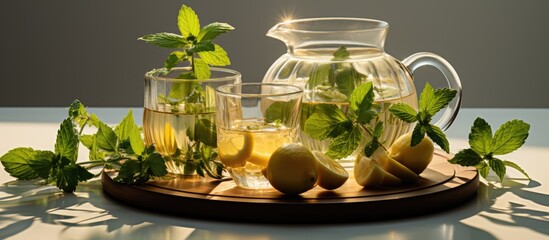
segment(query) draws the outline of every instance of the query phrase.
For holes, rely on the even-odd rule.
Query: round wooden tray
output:
[[[131,186],[117,183],[112,180],[113,173],[104,173],[101,178],[104,192],[116,199],[137,207],[186,217],[230,221],[296,223],[320,223],[370,221],[408,217],[439,211],[457,206],[464,203],[477,194],[479,182],[477,169],[470,167],[462,167],[448,163],[449,156],[437,150],[432,162],[422,174],[419,182],[400,186],[365,188],[358,185],[351,174],[349,180],[340,188],[330,191],[317,187],[298,196],[287,196],[273,189],[261,190],[251,190],[238,187],[231,181],[219,181],[195,176],[189,177],[181,177],[169,180],[155,181],[142,185]]]

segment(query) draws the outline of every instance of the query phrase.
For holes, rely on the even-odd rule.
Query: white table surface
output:
[[[0,173],[0,239],[218,239],[430,239],[549,239],[549,109],[462,109],[456,121],[447,132],[454,153],[467,146],[467,136],[475,118],[479,115],[489,122],[494,130],[505,121],[517,118],[522,119],[531,124],[530,135],[525,145],[519,150],[508,155],[506,159],[513,160],[525,169],[534,180],[526,182],[521,174],[510,169],[503,184],[482,180],[477,198],[456,208],[438,213],[418,217],[377,222],[323,225],[296,225],[250,224],[199,220],[158,214],[133,208],[105,197],[99,179],[79,185],[75,194],[64,194],[54,187],[33,185],[24,181],[16,181],[2,169]],[[59,124],[66,116],[66,108],[0,108],[0,155],[15,147],[28,146],[37,149],[52,149]],[[127,112],[127,108],[90,108],[89,112],[94,112],[106,123],[118,123]],[[142,109],[134,109],[135,118],[140,122]],[[80,151],[81,161],[87,155],[84,149]]]

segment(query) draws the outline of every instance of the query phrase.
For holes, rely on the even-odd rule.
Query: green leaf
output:
[[[96,141],[99,148],[106,151],[116,151],[117,147],[117,137],[114,131],[108,126],[104,123],[100,123],[99,128],[96,134]]]
[[[328,147],[327,155],[335,159],[339,159],[351,155],[358,146],[360,142],[361,136],[360,127],[356,126],[350,131],[346,131],[331,140]]]
[[[130,133],[137,127],[134,120],[133,114],[133,110],[131,109],[130,109],[127,114],[121,122],[116,126],[114,131],[115,131],[117,137],[121,140],[125,140],[129,139]]]
[[[450,146],[448,141],[444,133],[438,126],[433,125],[429,125],[425,127],[426,133],[430,138],[446,152],[449,153],[450,151]]]
[[[184,37],[194,36],[198,36],[200,31],[200,24],[199,19],[197,15],[193,9],[187,6],[183,5],[182,6],[178,15],[178,27],[181,33]]]
[[[57,137],[55,145],[55,153],[65,157],[74,162],[77,160],[78,148],[79,139],[78,138],[78,134],[75,129],[72,121],[70,118],[66,118],[61,124],[59,129],[57,133]]]
[[[139,161],[133,160],[126,160],[121,166],[117,176],[113,179],[117,182],[123,183],[130,184],[134,183],[135,179],[133,178],[138,177],[141,169],[141,164]]]
[[[213,124],[210,120],[206,119],[201,119],[196,122],[195,127],[195,138],[208,146],[215,147],[217,147],[217,137],[215,124]]]
[[[477,165],[475,166],[478,170],[482,177],[485,178],[487,177],[489,173],[489,169],[490,169],[488,165],[484,160]]]
[[[492,141],[492,131],[490,125],[482,118],[478,117],[475,121],[471,129],[471,133],[469,135],[469,144],[472,150],[473,150],[482,156],[486,155],[491,153]]]
[[[352,126],[352,121],[348,119],[342,111],[335,105],[322,104],[317,106],[314,114],[309,117],[305,123],[304,132],[316,139],[321,140],[328,138],[334,138],[340,135],[344,132],[350,130]]]
[[[190,56],[191,55],[194,53],[204,52],[208,52],[215,51],[215,47],[213,43],[209,41],[205,41],[203,42],[199,42],[195,44],[190,48],[189,48],[186,50],[188,55]]]
[[[373,137],[377,138],[381,137],[382,134],[384,129],[383,128],[383,124],[384,126],[383,122],[379,121],[381,122],[377,122],[372,133],[373,133]]]
[[[168,70],[170,70],[178,64],[178,63],[186,60],[186,55],[184,52],[178,51],[173,51],[173,52],[169,54],[164,64],[164,67]]]
[[[202,60],[203,60],[208,64],[214,66],[226,66],[231,64],[226,51],[220,46],[216,44],[214,44],[215,49],[213,50],[215,51],[198,52],[198,54]]]
[[[80,141],[87,149],[91,149],[93,145],[94,137],[94,135],[85,134],[80,136]]]
[[[529,134],[530,125],[520,120],[513,120],[505,123],[501,126],[498,129],[495,133],[492,142],[492,151],[494,155],[502,155],[510,153],[521,147],[524,143]]]
[[[138,39],[157,46],[167,48],[182,48],[186,45],[188,44],[184,37],[183,36],[171,33],[161,32],[163,33],[157,33],[144,36],[143,36],[139,38]]]
[[[475,166],[482,163],[482,157],[477,153],[471,149],[464,149],[457,153],[453,158],[448,161],[453,164],[458,164],[462,166]]]
[[[135,154],[140,155],[143,153],[145,149],[145,145],[143,140],[141,136],[141,132],[138,128],[134,128],[130,133],[129,139],[132,150]]]
[[[195,58],[194,61],[194,68],[195,74],[198,79],[209,79],[211,74],[210,69],[210,68],[206,62],[201,59]]]
[[[433,87],[428,83],[427,82],[420,96],[419,101],[419,111],[429,113],[432,107],[435,103],[435,91]]]
[[[412,123],[418,120],[417,117],[417,113],[415,109],[408,105],[403,103],[398,103],[391,105],[390,109],[389,110],[393,115],[397,117],[403,121],[410,123]]]
[[[159,177],[164,176],[168,173],[166,167],[165,162],[161,155],[157,153],[153,153],[146,158],[143,163],[149,170],[150,168],[150,175],[155,177]]]
[[[378,138],[375,138],[367,144],[366,145],[363,150],[364,155],[367,157],[371,157],[374,153],[380,146],[379,141],[376,139]]]
[[[198,83],[197,81],[186,81],[184,82],[179,82],[173,83],[169,93],[168,98],[176,100],[181,100],[191,94],[195,87]],[[181,79],[183,78],[177,77]]]
[[[12,176],[19,179],[24,180],[34,179],[40,177],[41,177],[42,168],[34,169],[31,165],[31,161],[47,161],[51,162],[55,154],[49,151],[36,151],[31,148],[15,148],[0,157],[0,160],[6,172],[7,172]],[[33,164],[42,165],[46,163],[35,163]]]
[[[519,166],[515,163],[510,161],[504,160],[503,161],[504,165],[507,166],[511,167],[517,170],[525,176],[530,180],[531,180],[530,176]]]
[[[423,139],[425,135],[426,131],[422,126],[418,124],[418,125],[415,126],[413,131],[412,134],[411,145],[412,147],[415,146],[420,143]]]
[[[355,68],[345,68],[343,69],[338,69],[333,72],[335,79],[335,85],[338,91],[347,97],[351,95],[356,86],[360,81],[359,77],[354,69]]]
[[[374,100],[374,97],[373,86],[372,82],[368,82],[366,83],[361,85],[356,88],[351,94],[349,98],[349,103],[350,109],[351,111],[356,113],[356,115],[360,115],[359,112],[362,111],[370,110],[371,107]]]
[[[215,22],[207,25],[202,28],[198,36],[198,41],[210,41],[212,40],[219,35],[223,33],[229,32],[235,29],[234,28],[234,27],[226,23],[221,23]]]
[[[496,173],[500,180],[501,181],[503,181],[503,179],[506,173],[506,168],[504,162],[496,158],[493,158],[489,160],[489,165],[492,170]]]
[[[67,165],[61,166],[57,172],[56,177],[56,186],[61,189],[65,192],[75,192],[78,182],[87,181],[95,176],[89,172],[84,168],[79,165],[73,164],[75,163],[71,163]]]
[[[345,46],[340,46],[333,54],[333,59],[331,59],[335,61],[347,59],[350,55],[350,54],[347,50]]]
[[[330,64],[318,64],[312,68],[309,78],[309,79],[306,84],[305,89],[312,90],[316,87],[320,85],[327,80],[330,72],[331,67]]]
[[[79,165],[75,165],[76,167],[77,172],[78,176],[78,181],[81,182],[86,181],[93,178],[94,176],[94,174],[90,173],[88,170],[83,167]]]
[[[378,116],[378,112],[370,110],[366,110],[360,109],[359,112],[359,114],[357,118],[358,122],[362,124],[367,124],[373,119],[377,116]]]
[[[293,109],[297,106],[296,101],[294,98],[293,100],[285,101],[279,101],[275,102],[268,107],[265,112],[265,121],[269,123],[271,123],[278,122],[287,124],[288,122],[289,121],[294,119],[292,115]]]
[[[47,179],[49,176],[52,169],[52,161],[55,156],[56,155],[52,152],[48,151],[38,151],[43,153],[41,153],[37,154],[43,156],[38,156],[28,161],[29,166],[35,174],[39,177],[43,179]]]

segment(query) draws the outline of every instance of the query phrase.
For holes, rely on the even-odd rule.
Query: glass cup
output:
[[[177,174],[192,175],[196,173],[196,167],[199,161],[209,161],[218,160],[215,153],[216,147],[215,124],[215,88],[225,84],[240,83],[242,74],[233,70],[218,68],[211,68],[211,77],[207,79],[177,79],[180,75],[189,72],[190,68],[174,68],[168,73],[163,70],[154,70],[145,74],[144,111],[143,122],[145,141],[148,146],[154,144],[157,151],[167,158],[166,164],[169,173]]]
[[[271,154],[282,145],[287,143],[296,142],[298,138],[300,110],[303,92],[300,87],[284,84],[252,83],[244,83],[242,84],[232,84],[220,86],[216,90],[216,97],[217,113],[216,117],[217,127],[217,144],[220,161],[226,166],[228,172],[238,186],[251,189],[260,189],[269,188],[270,184],[260,171],[267,166]]]

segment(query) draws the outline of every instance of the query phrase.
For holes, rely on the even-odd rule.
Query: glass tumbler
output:
[[[143,125],[146,145],[154,144],[157,151],[167,158],[166,165],[169,172],[175,174],[192,175],[196,173],[196,166],[201,161],[212,161],[217,159],[216,149],[215,122],[215,88],[225,84],[240,83],[242,74],[233,70],[218,68],[211,68],[211,77],[207,79],[179,79],[180,75],[189,73],[190,68],[173,68],[170,72],[166,72],[162,69],[151,71],[145,74],[144,110]]]
[[[217,142],[219,159],[226,167],[237,186],[250,189],[260,189],[269,188],[270,184],[260,171],[268,165],[270,156],[275,150],[284,144],[294,142],[298,140],[300,110],[303,91],[300,87],[284,84],[252,83],[245,83],[241,84],[232,84],[220,86],[216,90],[216,97],[217,113],[216,117],[217,127]]]

